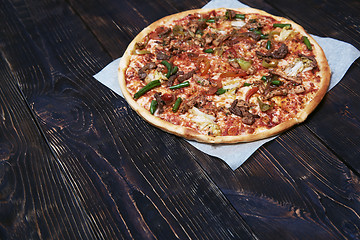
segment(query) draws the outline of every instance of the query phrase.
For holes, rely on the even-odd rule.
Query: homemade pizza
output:
[[[142,30],[129,45],[121,60],[119,68],[119,82],[124,97],[132,108],[149,123],[163,130],[191,140],[209,143],[233,143],[253,141],[276,135],[305,120],[322,99],[326,92],[330,81],[330,69],[322,49],[315,41],[301,26],[286,18],[271,15],[263,11],[251,8],[231,9],[219,8],[221,9],[199,9],[183,12],[162,18]]]

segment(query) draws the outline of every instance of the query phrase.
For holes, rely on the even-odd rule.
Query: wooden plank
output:
[[[357,221],[356,214],[358,201],[353,199],[346,202],[336,200],[346,196],[326,185],[314,186],[322,180],[316,170],[321,165],[325,169],[323,173],[327,177],[328,185],[336,185],[338,180],[345,182],[349,177],[351,181],[351,189],[347,194],[355,194],[358,184],[357,173],[350,170],[342,161],[344,156],[348,163],[353,159],[353,166],[357,158],[350,158],[353,151],[349,151],[350,147],[334,155],[332,151],[337,147],[331,142],[327,141],[333,149],[329,149],[321,142],[331,138],[331,134],[324,137],[326,128],[322,127],[322,136],[320,141],[313,135],[314,127],[310,131],[305,127],[312,124],[322,125],[322,121],[313,121],[311,117],[307,122],[300,127],[295,129],[295,137],[282,137],[277,141],[268,144],[257,152],[243,166],[234,172],[218,159],[204,155],[184,142],[190,153],[194,154],[197,159],[222,191],[261,239],[272,239],[276,237],[302,239],[306,239],[314,237],[336,239],[355,236],[359,233],[353,226]],[[272,2],[256,1],[243,1],[248,5],[266,10],[274,14],[290,17],[294,19],[294,15],[288,15],[283,6],[274,8]],[[336,214],[328,214],[331,209],[338,214],[344,207],[349,210],[347,214],[352,217],[349,225],[344,226],[342,222],[337,222]],[[319,157],[311,158],[307,153],[302,151],[298,156],[291,147],[299,145],[311,149],[311,153],[318,155],[317,147],[324,151]],[[309,184],[307,178],[297,177],[297,166],[303,164],[305,158],[308,165],[302,173],[310,175],[313,181]],[[326,101],[320,107],[328,106],[327,112],[332,105]],[[353,147],[357,142],[352,135],[348,142],[353,142]],[[116,35],[109,31],[106,39]],[[345,123],[345,128],[354,130],[352,126]],[[286,2],[286,8],[296,5]],[[339,109],[333,109],[329,115],[334,114]],[[356,108],[356,103],[352,103],[352,111]],[[299,22],[308,27],[309,22]],[[304,138],[296,138],[298,130],[300,135]],[[356,93],[351,93],[351,97],[357,98]],[[97,32],[96,24],[92,31]],[[77,8],[81,9],[81,4],[77,4]],[[317,110],[312,116],[318,116]],[[334,164],[341,167],[334,169]],[[321,201],[316,197],[321,194]],[[101,42],[104,36],[98,37]],[[325,205],[322,201],[329,201]],[[104,8],[109,8],[105,3]],[[308,17],[303,13],[303,18]],[[129,34],[134,37],[134,32]],[[334,143],[338,138],[333,138]],[[283,144],[284,140],[289,144]],[[264,150],[269,148],[271,152]],[[83,21],[88,21],[85,17]],[[296,180],[296,185],[292,182]],[[345,155],[341,154],[347,151]],[[327,158],[331,159],[330,163]],[[330,206],[334,206],[333,210]]]
[[[44,219],[41,213],[53,210],[59,221],[65,221],[63,212],[76,206],[80,206],[83,212],[72,215],[72,228],[65,224],[56,224],[56,231],[60,238],[69,238],[110,239],[114,238],[157,239],[253,239],[254,235],[228,201],[197,163],[195,157],[186,151],[178,138],[153,128],[138,117],[121,98],[95,80],[91,76],[103,63],[101,59],[108,59],[108,55],[100,49],[98,43],[91,37],[83,39],[88,33],[86,29],[64,2],[42,1],[15,1],[13,5],[8,2],[2,4],[0,25],[2,30],[1,49],[3,60],[13,75],[11,82],[18,85],[25,102],[33,116],[30,122],[37,125],[59,167],[56,174],[66,181],[66,185],[75,197],[72,203],[66,195],[56,200],[58,189],[46,182],[47,178],[41,178],[43,172],[34,170],[33,174],[39,178],[35,181],[29,180],[33,193],[39,196],[39,209],[35,219],[46,222],[41,227],[36,229],[36,234],[44,236],[54,228],[45,221],[52,221],[51,217]],[[23,237],[31,230],[25,229],[21,232],[10,224],[3,227],[4,235],[18,234]],[[42,204],[45,192],[54,197],[48,205]],[[16,178],[29,174],[21,165],[18,169],[24,172]],[[54,161],[43,161],[42,166],[46,167]],[[17,213],[21,208],[14,206],[12,211]],[[14,114],[14,118],[20,119],[22,115]],[[26,216],[20,216],[20,221],[25,221]],[[82,233],[76,228],[85,228]],[[41,158],[41,153],[34,158]],[[21,150],[16,154],[24,154]],[[23,200],[26,209],[27,202]]]
[[[200,8],[205,5],[208,1],[199,0],[195,1],[183,0],[185,1],[173,1],[169,0],[157,1],[127,1],[91,0],[87,1],[72,0],[68,1],[74,10],[89,27],[102,44],[104,48],[114,59],[120,57],[121,57],[127,46],[136,35],[145,27],[155,21],[167,15],[182,11],[196,8]]]
[[[360,159],[360,140],[359,136],[360,130],[360,95],[359,97],[360,84],[358,81],[358,77],[360,73],[360,66],[358,60],[352,67],[339,85],[329,92],[324,102],[314,113],[306,124],[312,132],[313,132],[349,167],[358,174],[360,173],[360,164],[358,160]]]
[[[123,235],[120,231],[126,227],[124,222],[119,221],[115,222],[111,213],[102,199],[99,190],[92,188],[88,179],[82,179],[87,187],[87,194],[91,194],[92,200],[84,203],[85,194],[79,194],[78,187],[73,184],[71,177],[76,177],[64,174],[64,166],[54,153],[45,139],[41,130],[33,120],[33,116],[15,79],[7,67],[9,63],[0,58],[0,105],[1,113],[0,136],[0,173],[1,178],[0,185],[0,239],[39,239],[43,238],[74,239],[94,239],[104,235],[114,238],[120,238],[126,236],[126,231]],[[103,218],[99,221],[98,217]]]
[[[260,239],[272,239],[276,238],[287,239],[355,239],[360,233],[357,227],[360,223],[360,219],[357,213],[360,208],[360,203],[357,194],[359,187],[359,176],[351,170],[322,144],[316,137],[311,134],[306,126],[302,125],[291,130],[262,147],[247,161],[241,167],[234,171],[224,164],[218,164],[217,159],[206,157],[199,160],[212,178],[245,220],[257,234]]]

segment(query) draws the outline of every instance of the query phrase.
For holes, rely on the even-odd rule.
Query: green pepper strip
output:
[[[179,67],[175,66],[171,69],[170,74],[170,76],[176,74],[178,70],[178,68]]]
[[[259,30],[256,28],[250,28],[249,31],[251,31],[259,35],[260,35],[261,39],[267,39],[268,38],[268,34],[264,34]]]
[[[241,58],[236,58],[235,60],[240,66],[242,70],[246,71],[251,67],[252,63],[251,61],[247,61]]]
[[[210,18],[212,19],[207,19],[206,22],[211,23],[215,23],[215,19]]]
[[[309,40],[306,36],[303,36],[303,41],[306,46],[308,50],[312,50],[312,46]]]
[[[271,42],[269,39],[266,44],[266,49],[270,50],[272,46]]]
[[[156,80],[149,82],[147,85],[142,88],[137,92],[134,95],[134,99],[137,99],[143,95],[150,90],[156,87],[161,85],[161,82],[159,80]]]
[[[272,60],[269,62],[266,61],[268,60],[263,59],[262,64],[263,67],[268,68],[273,68],[277,66],[278,64],[278,60]]]
[[[168,62],[165,60],[164,60],[160,63],[162,64],[166,67],[168,71],[166,75],[166,76],[168,79],[171,75],[172,65]]]
[[[251,83],[248,83],[246,82],[242,85],[245,86],[251,86]]]
[[[226,89],[220,88],[216,91],[216,95],[220,95],[225,93],[227,91],[225,90]]]
[[[263,112],[268,111],[271,107],[272,109],[273,104],[270,105],[262,102],[260,99],[260,98],[257,97],[257,100],[261,111]]]
[[[235,17],[235,19],[245,19],[245,14],[236,14]]]
[[[150,106],[150,113],[153,114],[154,114],[157,108],[158,104],[156,100],[152,100]]]
[[[205,49],[204,52],[207,53],[213,53],[215,51],[211,48],[207,49]]]
[[[174,106],[173,106],[172,110],[174,113],[177,112],[182,101],[181,97],[178,97],[176,101],[175,102]]]
[[[259,35],[263,34],[262,33],[260,30],[253,28],[249,29],[249,31],[251,31]]]
[[[168,87],[172,90],[177,89],[185,87],[190,86],[190,82],[188,81],[186,81],[179,84]]]
[[[281,83],[281,81],[277,80],[273,80],[271,83],[271,84],[276,85],[280,85]]]
[[[286,24],[277,23],[273,24],[273,27],[278,27],[280,28],[289,27],[290,29],[291,25],[292,24]]]

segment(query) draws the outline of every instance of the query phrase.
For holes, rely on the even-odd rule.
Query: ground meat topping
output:
[[[231,105],[232,106],[228,109],[231,113],[236,115],[242,117],[242,121],[244,124],[251,125],[255,122],[256,118],[260,118],[259,117],[258,115],[255,115],[249,112],[250,107],[249,106],[245,101],[241,100],[235,99]]]
[[[275,96],[286,96],[288,93],[288,89],[286,88],[277,88],[273,90],[268,92],[265,96],[266,99],[269,99]]]
[[[281,59],[285,58],[289,51],[288,52],[288,48],[286,44],[282,43],[280,47],[278,49],[271,51],[269,51],[265,53],[259,52],[261,51],[256,51],[256,54],[261,57],[269,58]]]
[[[163,108],[165,104],[165,103],[161,97],[161,93],[156,93],[155,92],[154,97],[156,100],[158,104],[157,107],[159,115],[160,114],[164,112],[164,108]]]
[[[150,63],[145,64],[143,67],[138,70],[139,77],[142,81],[143,80],[145,79],[147,75],[146,71],[150,70],[151,69],[155,69],[157,67],[156,63],[152,62],[148,62]]]
[[[261,39],[261,35],[254,32],[250,32],[252,31],[248,32],[241,33],[241,36],[250,37],[255,40],[258,41]]]
[[[157,60],[166,60],[170,59],[170,56],[165,54],[164,52],[159,51],[156,55]]]
[[[273,51],[271,55],[272,55],[273,58],[280,59],[285,58],[285,57],[288,53],[288,48],[286,44],[282,43],[280,47],[276,50]]]
[[[179,74],[178,80],[180,83],[191,78],[195,73],[195,70],[193,70],[191,71],[181,75]]]
[[[206,97],[203,95],[195,95],[195,96],[191,98],[188,100],[184,100],[183,104],[181,106],[180,112],[182,113],[186,113],[187,111],[193,107],[199,107],[203,106],[206,102]]]

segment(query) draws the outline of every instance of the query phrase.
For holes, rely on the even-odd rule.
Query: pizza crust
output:
[[[226,8],[246,14],[255,13],[271,17],[283,23],[291,23],[293,29],[305,36],[307,36],[312,44],[314,53],[320,70],[321,85],[315,97],[308,103],[306,107],[293,118],[281,123],[274,127],[255,134],[251,134],[235,136],[213,136],[203,135],[190,128],[172,124],[153,115],[147,110],[137,103],[127,89],[125,77],[126,70],[129,65],[132,52],[135,48],[135,44],[140,41],[149,33],[153,31],[159,26],[163,26],[166,22],[183,18],[190,14],[199,13],[207,13],[215,9],[198,9],[190,10],[165,17],[153,23],[141,31],[132,41],[128,46],[120,62],[118,73],[120,87],[124,97],[131,107],[135,111],[150,124],[165,131],[190,140],[195,140],[199,142],[218,144],[225,143],[229,144],[243,142],[249,142],[267,138],[277,135],[304,121],[307,117],[316,107],[320,103],[326,92],[329,85],[331,72],[327,60],[323,51],[316,41],[298,24],[288,19],[281,17],[272,15],[264,11],[252,8],[240,8],[236,9]]]

